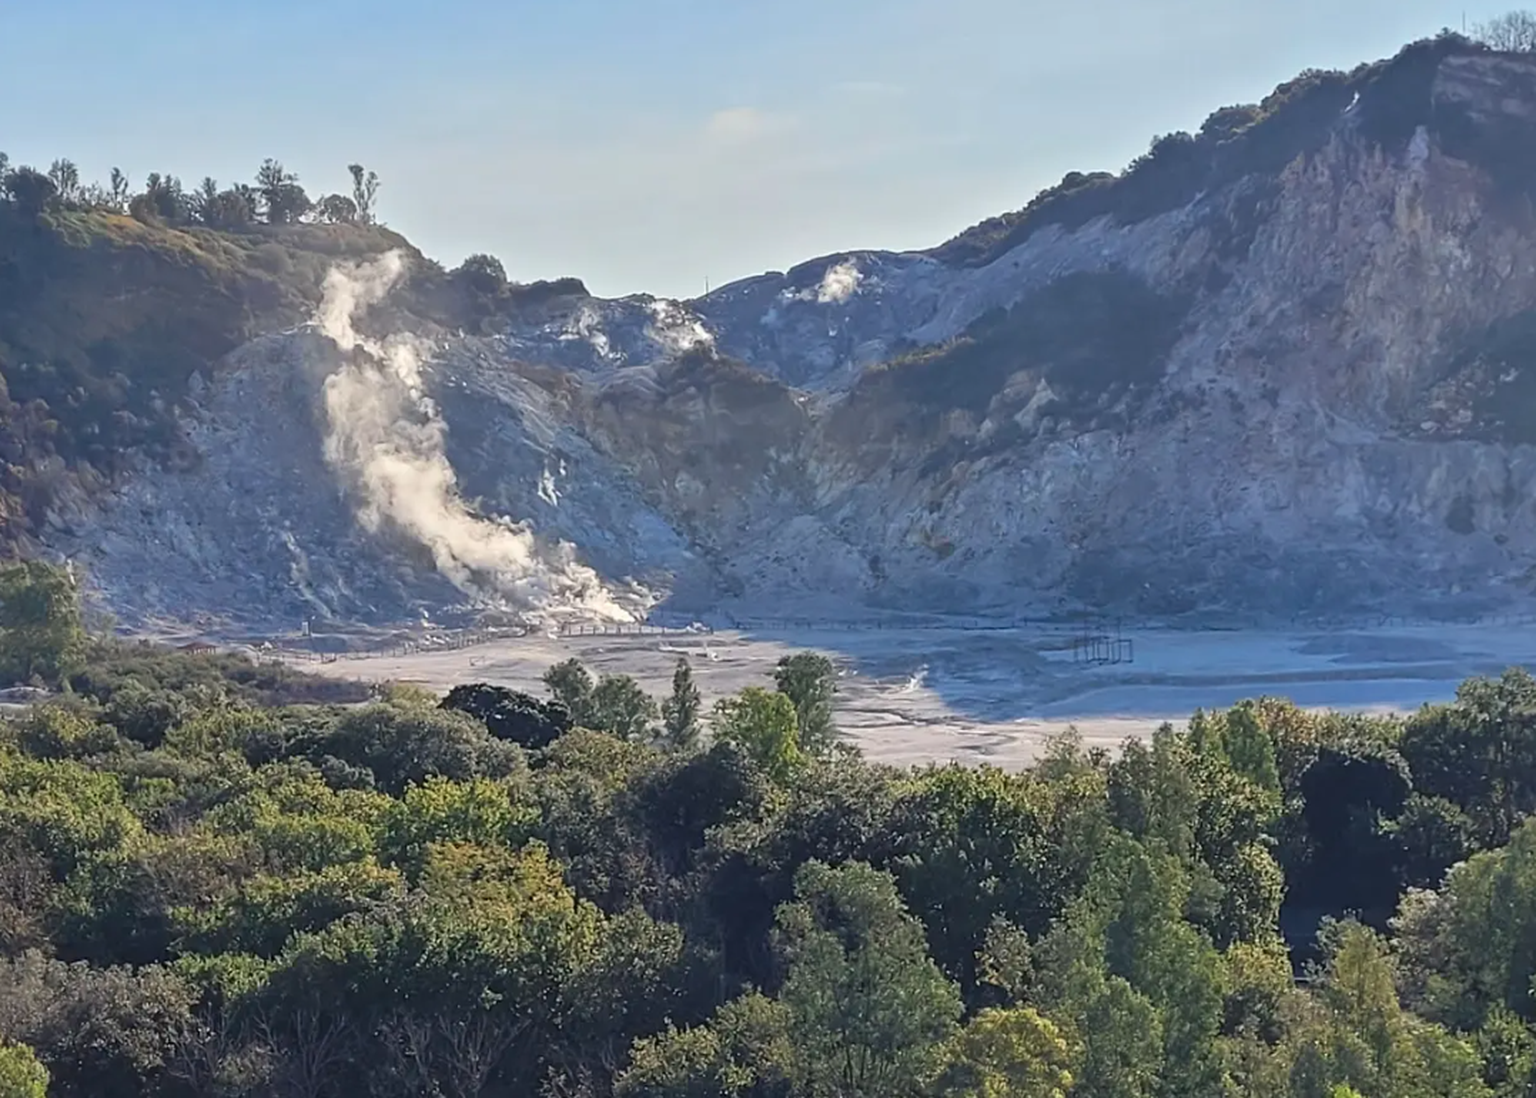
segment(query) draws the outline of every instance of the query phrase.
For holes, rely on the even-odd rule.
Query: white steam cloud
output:
[[[827,268],[818,286],[804,288],[798,291],[787,289],[781,292],[780,299],[787,304],[795,301],[814,302],[824,305],[846,303],[858,290],[865,276],[851,259]],[[771,314],[773,320],[777,320],[776,314]]]
[[[475,516],[465,506],[444,447],[446,428],[437,407],[423,392],[421,369],[430,348],[418,338],[400,333],[378,342],[359,335],[353,324],[362,313],[382,300],[406,270],[400,251],[391,251],[374,262],[334,267],[326,277],[315,324],[343,352],[344,362],[323,384],[328,428],[324,451],[329,464],[351,479],[357,494],[359,520],[372,532],[390,524],[429,550],[439,572],[469,595],[493,598],[534,614],[572,612],[618,621],[634,620],[591,569],[576,561],[570,545],[542,546],[524,526]]]
[[[862,274],[853,262],[849,261],[830,267],[825,273],[817,294],[817,301],[823,304],[844,303],[856,293],[863,278]]]

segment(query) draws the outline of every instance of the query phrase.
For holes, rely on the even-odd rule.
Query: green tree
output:
[[[189,200],[184,192],[180,178],[151,171],[146,178],[145,190],[130,203],[130,211],[138,220],[161,221],[174,224],[186,220],[189,210]]]
[[[569,714],[572,724],[577,727],[592,728],[594,683],[590,674],[578,659],[571,658],[549,668],[543,675],[542,680],[554,699],[563,705]]]
[[[1486,848],[1504,844],[1520,819],[1536,811],[1536,679],[1523,669],[1512,669],[1496,679],[1476,678],[1462,683],[1451,705],[1428,707],[1409,720],[1403,731],[1400,749],[1411,770],[1415,791],[1449,800],[1471,817],[1479,843]]]
[[[57,683],[81,667],[86,640],[78,591],[73,576],[64,569],[36,559],[0,568],[0,673],[16,681],[25,681],[36,675]]]
[[[832,700],[836,692],[836,669],[828,658],[817,653],[801,652],[781,659],[775,670],[776,690],[790,698],[796,711],[801,749],[811,753],[820,753],[831,747],[837,737],[832,715]]]
[[[0,1098],[46,1098],[49,1074],[29,1047],[19,1044],[0,1042]]]
[[[748,686],[737,696],[720,700],[716,703],[713,720],[713,733],[716,739],[737,744],[768,774],[777,781],[785,781],[798,765],[802,757],[798,741],[798,725],[793,704],[786,695]]]
[[[1536,820],[1529,820],[1519,828],[1507,847],[1476,855],[1450,872],[1440,893],[1415,892],[1406,897],[1394,924],[1405,959],[1416,967],[1407,983],[1422,990],[1425,1009],[1435,1018],[1462,1028],[1476,1028],[1493,1011],[1503,1007],[1529,1022],[1536,1021],[1536,848]]]
[[[1057,1016],[1071,1020],[1088,1050],[1083,1075],[1085,1085],[1100,1075],[1119,1080],[1104,1093],[1143,1094],[1154,1078],[1160,1095],[1196,1098],[1218,1091],[1222,1063],[1218,1041],[1223,1009],[1220,956],[1203,933],[1183,918],[1191,882],[1177,860],[1154,844],[1146,846],[1118,835],[1107,843],[1088,887],[1037,949],[1045,1005]],[[1107,1013],[1116,1020],[1113,1047],[1099,1036]],[[1155,1034],[1163,1047],[1157,1062],[1148,1059],[1146,1049]],[[1147,1018],[1143,1000],[1153,1013]]]
[[[30,166],[22,165],[8,171],[0,181],[6,195],[24,215],[35,218],[54,206],[58,199],[57,185],[44,173]]]
[[[55,159],[50,167],[48,175],[60,200],[66,203],[76,202],[80,198],[82,189],[78,168],[73,161],[66,159]]]
[[[1074,1083],[1071,1066],[1075,1058],[1071,1044],[1055,1024],[1032,1007],[984,1009],[948,1041],[941,1054],[943,1065],[933,1091],[945,1098],[1066,1098]]]
[[[118,167],[113,167],[110,172],[108,194],[111,209],[118,212],[126,212],[131,189],[131,184],[126,174]]]
[[[261,198],[263,212],[269,225],[294,224],[310,211],[312,204],[299,183],[298,176],[286,170],[280,162],[269,158],[263,162],[256,175],[256,189]]]
[[[440,703],[442,708],[464,712],[485,724],[489,732],[498,739],[515,743],[529,749],[544,749],[571,729],[570,712],[559,701],[542,701],[530,695],[504,687],[481,683],[455,685]]]
[[[370,225],[376,223],[376,198],[379,185],[379,180],[376,172],[364,168],[361,164],[354,163],[347,166],[353,182],[352,200],[358,224]]]
[[[650,738],[653,725],[659,715],[658,706],[633,677],[626,675],[603,675],[593,688],[590,701],[591,717],[589,727],[629,740],[645,740]]]
[[[788,967],[780,998],[791,1014],[793,1038],[802,1055],[801,1076],[806,1094],[888,1098],[917,1093],[942,1042],[951,1034],[962,1008],[958,987],[944,977],[928,955],[922,925],[905,911],[891,876],[857,862],[836,869],[814,861],[796,873],[795,901],[780,908],[776,921],[776,937]]]
[[[1224,739],[1225,756],[1234,771],[1262,789],[1278,795],[1281,789],[1275,744],[1269,733],[1262,724],[1259,711],[1255,703],[1245,702],[1228,711]]]
[[[669,1026],[663,1033],[635,1041],[627,1070],[618,1079],[614,1090],[619,1098],[791,1098],[798,1055],[791,1036],[791,1017],[783,1004],[753,991],[720,1007],[708,1025],[682,1030]]]
[[[669,746],[680,750],[692,748],[699,738],[699,717],[702,703],[701,694],[693,680],[690,664],[685,657],[680,657],[675,667],[670,696],[662,702],[661,711],[665,741]]]

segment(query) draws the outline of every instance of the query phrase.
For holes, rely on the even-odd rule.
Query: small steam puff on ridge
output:
[[[846,303],[859,289],[864,277],[852,259],[830,266],[825,272],[819,285],[797,291],[784,289],[779,298],[786,303],[796,301],[813,302],[824,305]]]
[[[817,292],[817,299],[821,304],[844,303],[856,293],[863,278],[862,273],[852,261],[846,261],[830,268],[826,271]]]
[[[358,518],[371,533],[389,523],[430,551],[438,571],[469,596],[494,598],[531,613],[577,613],[615,621],[634,621],[593,570],[577,562],[568,542],[543,547],[525,526],[473,516],[464,504],[444,448],[446,426],[437,408],[423,391],[421,369],[432,348],[416,336],[397,332],[380,342],[359,335],[353,324],[367,309],[380,303],[405,272],[405,258],[396,249],[369,263],[338,265],[328,272],[314,323],[343,353],[342,365],[325,380],[323,392],[327,424],[324,455],[331,466],[351,480],[359,498]]]

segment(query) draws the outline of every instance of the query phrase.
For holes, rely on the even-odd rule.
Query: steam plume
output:
[[[352,480],[357,495],[359,520],[372,532],[389,523],[430,551],[438,571],[468,595],[492,597],[526,611],[575,611],[616,621],[633,620],[591,569],[577,562],[569,545],[542,546],[525,526],[473,516],[465,506],[444,449],[445,426],[437,407],[423,392],[421,370],[430,348],[416,337],[398,333],[378,342],[359,335],[353,324],[364,311],[382,301],[406,269],[401,252],[392,250],[374,262],[333,267],[326,277],[315,324],[343,353],[343,363],[323,384],[328,427],[324,453],[329,463]]]
[[[850,260],[829,268],[825,273],[822,282],[818,288],[817,299],[820,304],[844,303],[856,292],[863,278],[862,271]]]

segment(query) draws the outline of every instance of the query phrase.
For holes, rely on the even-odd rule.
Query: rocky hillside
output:
[[[185,293],[173,262],[130,242],[88,244],[69,272],[40,282],[60,303],[37,312],[19,358],[13,322],[0,330],[0,360],[11,395],[10,475],[39,480],[50,459],[82,473],[18,499],[32,543],[84,558],[121,615],[131,618],[209,610],[255,624],[309,617],[395,621],[430,613],[564,604],[611,616],[736,606],[769,614],[800,604],[821,615],[875,608],[978,611],[1091,607],[1158,616],[1217,610],[1250,614],[1493,605],[1531,592],[1536,541],[1536,57],[1495,53],[1447,36],[1350,73],[1307,73],[1257,105],[1218,110],[1197,133],[1165,136],[1121,175],[1072,175],[1019,212],[980,225],[927,253],[844,253],[722,288],[697,301],[591,299],[578,283],[463,292],[383,230],[295,228],[253,246],[288,256],[290,298],[262,297],[261,283],[206,279]],[[25,419],[31,363],[63,331],[96,377],[121,377],[129,412],[160,430],[109,462],[37,441],[49,431]],[[93,290],[135,311],[115,327],[78,331],[63,317]],[[143,340],[177,349],[151,382]],[[366,261],[325,285],[335,259]],[[214,233],[185,247],[235,247]],[[186,328],[218,300],[217,322]],[[293,327],[324,300],[319,323]],[[47,400],[71,400],[60,380]]]

